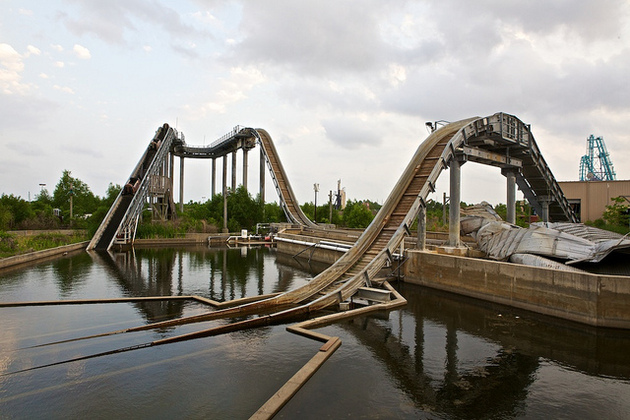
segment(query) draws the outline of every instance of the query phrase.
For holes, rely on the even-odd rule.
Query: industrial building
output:
[[[630,201],[630,180],[607,180],[603,181],[594,180],[590,181],[559,181],[558,183],[563,191],[565,196],[582,222],[591,221],[601,218],[607,206],[612,204],[611,198],[622,196]]]

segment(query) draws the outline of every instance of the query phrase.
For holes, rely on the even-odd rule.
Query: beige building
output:
[[[587,221],[593,221],[602,217],[605,210],[605,206],[612,204],[611,199],[617,197],[624,196],[630,201],[630,180],[618,180],[614,181],[562,181],[558,182],[563,191],[565,196],[571,204],[582,222]]]

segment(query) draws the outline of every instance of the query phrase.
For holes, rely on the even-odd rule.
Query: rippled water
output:
[[[320,329],[322,333],[341,337],[343,345],[283,409],[276,418],[571,418],[630,419],[630,333],[592,328],[403,284],[397,286],[410,303],[402,310],[342,322]],[[36,346],[204,312],[211,309],[197,302],[172,300],[159,302],[13,307],[0,308],[0,418],[248,418],[318,351],[321,344],[287,332],[284,326],[274,326],[159,346],[129,349],[154,340],[199,330],[229,321],[214,321],[40,346]],[[166,295],[199,295],[219,301],[291,289],[308,282],[319,268],[282,256],[278,259],[274,249],[187,249],[149,249],[119,254],[83,254],[32,267],[0,273],[0,302]],[[80,358],[121,349],[131,350],[84,359]]]

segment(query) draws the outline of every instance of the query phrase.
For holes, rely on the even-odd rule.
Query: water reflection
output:
[[[154,253],[150,253],[143,258],[138,258],[134,249],[126,252],[119,252],[103,251],[90,253],[96,261],[105,268],[110,276],[119,286],[123,296],[128,297],[181,295],[181,281],[177,281],[179,292],[174,290],[174,270],[176,263],[176,253],[172,250],[158,250]],[[145,301],[133,303],[135,307],[142,313],[144,318],[150,323],[162,320],[178,318],[182,316],[185,301],[180,300],[164,300],[160,301]]]
[[[51,265],[52,273],[55,278],[60,294],[64,298],[68,298],[76,288],[79,288],[85,284],[85,279],[91,268],[91,262],[89,256],[83,253],[71,258],[64,258],[53,261]]]
[[[630,351],[630,333],[598,329],[515,311],[483,302],[404,284],[398,284],[409,305],[390,313],[339,322],[322,328],[320,332],[341,337],[343,344],[279,415],[285,418],[542,418],[630,418]],[[315,353],[320,345],[277,326],[245,331],[153,348],[147,348],[0,377],[0,417],[21,418],[49,417],[68,418],[87,417],[97,412],[104,418],[151,418],[170,417],[195,418],[247,418]],[[163,295],[200,295],[217,301],[282,291],[303,285],[325,266],[277,254],[271,249],[232,249],[199,247],[183,249],[139,249],[126,253],[85,254],[1,274],[0,279],[1,301],[100,298]],[[149,331],[26,349],[30,346],[135,326],[144,322],[191,315],[209,308],[193,302],[167,301],[150,303],[10,308],[2,308],[3,334],[0,343],[0,373],[131,346],[204,328],[200,323],[181,326],[169,331]]]
[[[167,248],[134,249],[124,252],[94,252],[90,253],[94,261],[106,271],[108,277],[114,279],[120,290],[120,294],[127,297],[144,296],[169,296],[198,295],[220,302],[252,296],[285,291],[303,284],[311,278],[275,261],[275,251],[265,247],[232,249],[222,248],[197,247],[184,250]],[[137,302],[138,308],[149,322],[180,317],[182,313],[183,302],[176,300]],[[72,291],[74,283],[66,278],[68,291]],[[68,267],[66,274],[70,273],[72,267]]]
[[[381,363],[391,377],[395,386],[408,396],[416,407],[423,412],[440,413],[450,418],[509,418],[523,416],[527,411],[531,389],[541,386],[536,383],[539,373],[550,363],[584,375],[616,379],[625,382],[630,378],[630,354],[627,350],[630,338],[626,332],[598,329],[522,312],[514,312],[504,307],[401,283],[398,287],[408,301],[407,307],[388,315],[357,318],[336,326],[351,335]],[[574,384],[575,389],[561,390],[570,394],[579,391],[580,384]],[[595,413],[603,408],[599,406],[593,409]]]
[[[448,320],[456,325],[458,331],[483,338],[500,345],[505,349],[517,349],[520,353],[553,360],[589,375],[612,377],[622,379],[630,379],[630,354],[627,350],[630,343],[630,334],[626,331],[591,327],[559,319],[516,310],[464,297],[420,288],[402,284],[402,290],[410,290],[407,309],[415,314],[424,314],[423,318],[446,325]]]

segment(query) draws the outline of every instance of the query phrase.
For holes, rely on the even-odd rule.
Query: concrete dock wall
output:
[[[570,272],[478,259],[439,254],[414,250],[407,250],[409,259],[403,267],[404,281],[411,283],[490,301],[595,326],[630,329],[630,277],[610,276]]]
[[[84,251],[89,243],[88,241],[72,244],[44,250],[27,253],[0,259],[0,269],[18,266],[35,262],[42,262],[48,260],[57,258],[64,255],[71,254]]]
[[[344,254],[344,252],[337,251],[316,247],[310,247],[295,243],[280,241],[276,241],[276,247],[278,252],[293,256],[298,256],[303,259],[320,262],[328,264],[332,264]],[[318,243],[321,238],[302,235],[282,233],[282,237],[296,241]]]
[[[408,259],[403,265],[402,272],[405,282],[446,291],[594,326],[626,329],[630,329],[630,277],[612,276],[556,270],[546,268],[534,267],[477,258],[472,258],[411,249],[405,249]],[[310,248],[295,243],[277,242],[277,248],[279,253],[325,263],[332,265],[343,253],[319,248]],[[297,240],[317,242],[317,238],[300,235],[286,235]]]

